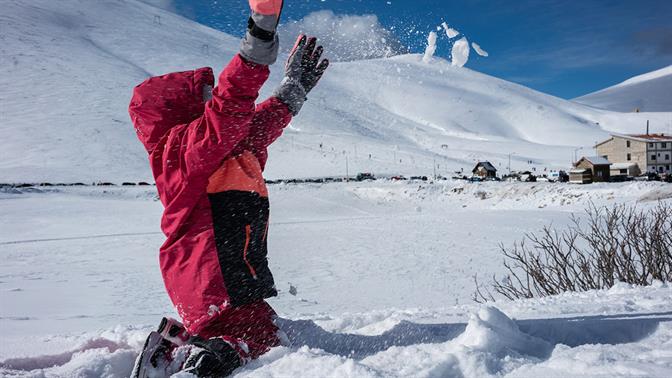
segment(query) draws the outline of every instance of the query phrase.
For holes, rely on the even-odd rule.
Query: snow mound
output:
[[[541,358],[546,357],[553,348],[550,344],[540,339],[528,335],[521,332],[516,323],[495,307],[483,307],[477,314],[472,314],[464,333],[455,340],[459,345],[474,350],[499,355],[505,355],[512,352],[516,354],[534,356]]]
[[[70,350],[61,353],[50,355],[40,355],[28,357],[11,358],[0,362],[0,374],[4,377],[102,377],[109,378],[129,376],[138,353],[142,347],[148,330],[134,327],[119,327],[110,330],[97,333],[89,333],[74,338],[74,347]]]
[[[636,204],[645,206],[672,199],[672,186],[665,183],[651,182],[597,183],[586,186],[567,185],[544,182],[529,183],[511,182],[484,182],[477,185],[462,180],[456,181],[439,182],[432,185],[412,184],[365,186],[350,188],[358,197],[390,204],[412,203],[418,205],[434,206],[438,203],[444,202],[449,206],[486,210],[506,210],[559,209],[565,211],[571,210],[581,212],[590,204],[610,205],[615,203]]]
[[[661,69],[633,77],[623,82],[608,88],[576,98],[574,101],[599,108],[616,111],[629,112],[637,111],[644,112],[672,112],[672,95],[669,94],[672,90],[672,65]]]

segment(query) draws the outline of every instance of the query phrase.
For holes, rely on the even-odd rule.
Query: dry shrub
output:
[[[635,206],[621,205],[610,207],[598,207],[592,204],[586,209],[586,217],[582,219],[573,215],[569,227],[561,232],[549,225],[539,233],[526,234],[523,240],[508,248],[500,245],[507,274],[501,278],[493,276],[489,287],[483,287],[475,275],[476,290],[473,297],[476,302],[495,301],[495,293],[509,299],[540,297],[557,294],[568,291],[582,291],[608,288],[619,282],[640,285],[650,285],[653,280],[672,281],[672,205],[660,201],[655,207],[646,209]]]

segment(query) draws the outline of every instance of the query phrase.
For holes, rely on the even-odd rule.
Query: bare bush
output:
[[[662,202],[650,209],[643,209],[635,206],[619,205],[612,207],[598,207],[592,204],[586,210],[586,215],[583,220],[573,215],[570,225],[565,231],[559,231],[551,226],[545,226],[541,232],[526,234],[523,240],[508,248],[500,244],[507,273],[502,279],[493,275],[490,287],[482,287],[475,275],[476,290],[472,298],[478,302],[495,301],[495,293],[509,299],[540,297],[557,294],[568,291],[582,291],[608,288],[619,282],[640,285],[650,285],[653,280],[672,281],[672,205]]]

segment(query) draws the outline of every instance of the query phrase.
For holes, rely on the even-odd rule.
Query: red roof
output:
[[[661,133],[662,134],[628,134],[627,136],[636,138],[654,140],[671,140],[672,138],[672,137]]]

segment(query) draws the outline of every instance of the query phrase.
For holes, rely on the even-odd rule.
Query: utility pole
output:
[[[346,182],[349,182],[349,174],[348,157],[346,153],[345,155],[345,160],[346,178]]]
[[[579,147],[575,149],[574,150],[574,159],[572,163],[572,166],[575,162],[576,164],[577,158],[577,152],[583,149],[583,147]]]
[[[509,176],[511,173],[511,156],[517,154],[514,152],[508,154],[508,170]]]
[[[436,167],[436,160],[434,157],[433,162],[433,172],[434,180],[438,179],[437,178]]]

